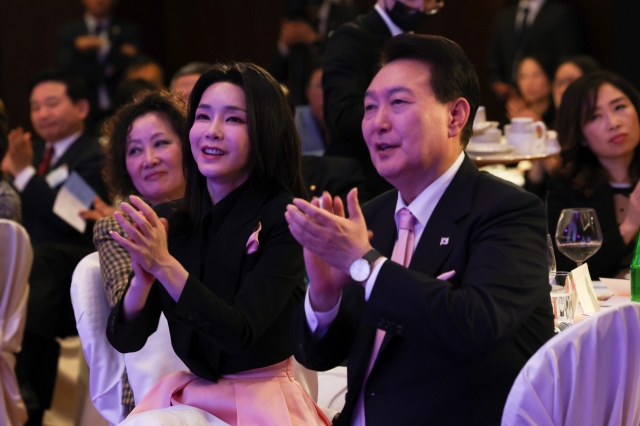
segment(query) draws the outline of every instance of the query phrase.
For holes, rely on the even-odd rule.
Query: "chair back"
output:
[[[71,296],[78,332],[89,368],[90,391],[93,404],[101,415],[111,424],[119,424],[127,415],[121,404],[122,394],[122,376],[126,366],[129,383],[134,393],[136,405],[154,384],[165,375],[175,371],[188,369],[172,349],[166,318],[162,314],[156,332],[150,336],[143,348],[135,353],[121,354],[111,346],[106,337],[106,331],[110,309],[102,281],[98,252],[94,252],[85,257],[78,265],[75,270],[71,287]]]
[[[33,252],[28,234],[22,226],[16,222],[0,218],[0,424],[11,425],[23,425],[27,420],[27,411],[21,397],[15,373],[15,353],[20,352],[26,319],[26,312],[29,289],[28,280],[33,260]]]
[[[125,365],[123,355],[114,349],[108,341],[106,335],[106,331],[110,310],[107,298],[102,283],[98,253],[94,252],[88,255],[79,262],[74,272],[70,292],[77,328],[85,358],[89,367],[89,386],[92,403],[100,414],[112,425],[120,423],[127,416],[121,404],[122,394],[122,381]]]
[[[502,419],[502,426],[525,425],[586,425],[635,426],[640,425],[640,303],[630,303],[607,308],[602,312],[569,328],[553,338],[537,351],[520,372],[508,396]]]

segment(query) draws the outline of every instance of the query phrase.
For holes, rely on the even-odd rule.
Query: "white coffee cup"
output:
[[[507,134],[508,143],[513,146],[516,152],[522,155],[541,154],[545,152],[546,148],[545,142],[546,138],[546,127],[544,123],[540,121],[534,122],[532,118],[524,117],[516,117],[511,120],[510,128]]]
[[[502,135],[501,131],[498,129],[490,127],[483,132],[472,137],[472,141],[475,143],[500,143],[500,139]]]
[[[484,106],[479,106],[476,113],[474,120],[474,124],[482,123],[486,122],[486,111]]]

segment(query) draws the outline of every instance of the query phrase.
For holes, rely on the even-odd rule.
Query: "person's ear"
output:
[[[450,117],[448,135],[450,137],[460,136],[470,116],[470,106],[467,100],[463,98],[459,98],[449,103],[449,107]]]
[[[82,120],[83,120],[88,116],[90,109],[90,105],[88,100],[84,99],[80,99],[75,103],[76,107],[81,115]]]

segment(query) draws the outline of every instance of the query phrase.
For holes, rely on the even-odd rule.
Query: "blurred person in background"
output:
[[[586,74],[601,70],[601,66],[593,57],[586,55],[576,55],[563,60],[556,69],[553,85],[553,99],[556,109],[560,107],[562,96],[567,87],[574,81]]]
[[[324,119],[322,81],[322,63],[321,59],[315,59],[306,70],[305,87],[305,95],[309,102],[307,105],[299,105],[295,107],[295,119],[296,127],[300,136],[302,152],[303,155],[314,155],[321,156],[328,144],[328,135]]]
[[[89,85],[89,98],[92,114],[95,119],[100,119],[111,110],[115,93],[129,63],[140,51],[139,29],[137,25],[114,17],[113,12],[118,0],[81,0],[85,10],[83,18],[74,21],[60,28],[58,32],[58,63],[60,67],[76,71],[80,73]]]
[[[87,85],[79,74],[70,71],[50,70],[38,75],[30,84],[30,109],[31,121],[36,134],[44,140],[32,140],[32,134],[18,127],[9,133],[9,150],[2,163],[2,171],[9,175],[21,198],[23,224],[29,235],[34,248],[34,260],[29,279],[30,289],[22,351],[16,355],[16,372],[25,404],[29,413],[29,425],[40,424],[44,411],[50,407],[56,378],[60,347],[55,338],[76,334],[75,323],[69,292],[73,270],[81,259],[93,250],[92,237],[93,224],[88,222],[84,232],[80,232],[53,212],[54,203],[60,189],[71,173],[77,173],[103,200],[108,200],[108,195],[100,173],[101,152],[98,141],[84,133],[84,121],[90,110]]]
[[[640,94],[629,82],[612,72],[600,71],[585,75],[569,85],[564,93],[558,113],[558,136],[562,149],[562,165],[555,179],[550,180],[547,198],[547,209],[550,235],[555,235],[558,220],[562,209],[582,207],[595,208],[603,234],[603,245],[588,261],[591,278],[610,277],[621,277],[628,273],[636,237],[640,228],[640,147],[640,121],[638,115],[640,107]],[[575,262],[556,250],[557,270],[571,270],[575,268]]]
[[[306,103],[304,86],[305,82],[305,72],[309,62],[315,57],[323,53],[327,37],[340,25],[351,20],[357,16],[360,11],[358,7],[353,4],[352,0],[287,0],[285,6],[285,17],[281,21],[280,31],[276,49],[267,70],[280,82],[286,84],[290,91],[289,97],[295,106]]]
[[[121,84],[134,80],[139,79],[145,80],[153,84],[158,89],[164,89],[165,74],[163,69],[159,62],[147,55],[139,55],[134,58],[126,69],[123,82]]]
[[[489,87],[501,104],[516,93],[517,66],[527,53],[534,52],[545,52],[556,63],[564,56],[584,53],[586,48],[582,29],[575,12],[567,5],[555,0],[520,0],[499,13],[494,22],[486,65],[487,73],[487,80]]]
[[[560,106],[563,94],[569,84],[586,74],[600,70],[601,68],[598,62],[588,55],[579,55],[568,58],[562,61],[555,71],[555,75],[552,87],[552,94],[554,105],[557,110]],[[527,170],[525,174],[525,189],[536,194],[544,200],[546,195],[549,176],[554,174],[560,168],[561,162],[560,155],[554,155],[539,161],[533,162],[531,169]],[[553,128],[555,128],[556,123],[553,123]]]
[[[211,65],[205,62],[191,62],[178,69],[171,79],[170,86],[170,90],[178,95],[187,103],[190,95],[190,94],[198,79]]]
[[[534,121],[543,121],[549,130],[555,126],[555,109],[551,96],[552,78],[555,67],[550,57],[541,52],[526,55],[520,63],[518,67],[517,76],[517,89],[518,94],[511,96],[507,102],[507,116],[510,120],[515,117],[529,117],[534,119]]]
[[[12,220],[17,222],[21,222],[21,205],[20,198],[16,191],[8,182],[3,179],[2,171],[0,169],[0,218]],[[9,147],[8,140],[8,121],[5,108],[1,99],[0,102],[0,164],[5,156]]]

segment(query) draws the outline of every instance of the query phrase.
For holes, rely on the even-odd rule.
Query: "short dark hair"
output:
[[[600,71],[584,75],[569,85],[564,94],[558,112],[557,123],[558,139],[561,145],[562,165],[559,175],[569,181],[573,187],[587,197],[593,195],[597,189],[608,182],[608,176],[598,159],[586,143],[583,128],[588,122],[596,107],[598,92],[602,85],[608,83],[615,87],[626,95],[635,108],[637,113],[640,113],[640,94],[634,86],[625,79],[610,71]],[[640,177],[640,143],[635,149],[633,159],[628,169],[628,173],[634,185]]]
[[[158,89],[154,84],[146,80],[138,78],[124,82],[122,84],[117,90],[113,98],[113,103],[112,108],[114,111],[132,101],[138,93],[144,92],[157,91]]]
[[[88,85],[82,76],[78,73],[73,71],[61,69],[48,69],[39,74],[30,82],[29,89],[29,93],[32,93],[33,89],[38,85],[45,82],[58,82],[64,84],[66,88],[66,94],[74,103],[80,100],[87,100],[89,95]]]
[[[206,179],[200,172],[191,150],[189,132],[195,120],[195,114],[203,94],[207,88],[216,83],[227,82],[242,88],[246,97],[248,134],[253,154],[254,167],[249,180],[259,190],[284,190],[297,197],[305,197],[306,193],[301,172],[301,148],[291,109],[279,84],[265,69],[248,62],[229,62],[215,65],[203,74],[195,84],[189,100],[187,119],[183,140],[183,160],[187,178],[184,201],[181,211],[189,216],[188,222],[181,224],[180,228],[198,217],[200,209],[203,192],[206,187]]]
[[[575,55],[577,56],[572,56],[562,59],[556,70],[561,66],[568,63],[573,64],[582,70],[583,75],[602,70],[602,67],[598,61],[594,58],[588,55]]]
[[[172,86],[178,78],[183,77],[181,76],[196,74],[201,75],[208,70],[211,66],[211,64],[204,62],[190,62],[179,69],[175,72],[171,79],[170,86]]]
[[[431,70],[431,88],[438,102],[446,103],[461,97],[467,100],[470,106],[470,115],[461,134],[461,142],[465,148],[471,136],[474,118],[480,102],[480,89],[477,75],[473,66],[459,45],[444,37],[430,35],[402,34],[390,39],[384,46],[381,62],[382,66],[399,59],[408,59],[420,61],[428,65]]]
[[[175,95],[167,91],[139,92],[131,102],[119,109],[104,125],[102,133],[107,139],[107,143],[103,146],[104,160],[102,172],[103,179],[106,183],[112,198],[123,198],[133,194],[139,194],[126,168],[126,149],[127,139],[133,123],[137,118],[148,113],[157,113],[166,119],[175,133],[179,136],[183,135],[186,119],[186,105],[184,101]]]
[[[159,62],[150,56],[143,54],[139,54],[132,59],[129,63],[125,71],[125,77],[132,71],[142,68],[149,65],[153,65],[157,66],[160,72],[163,84],[165,80],[165,72],[163,68]]]

